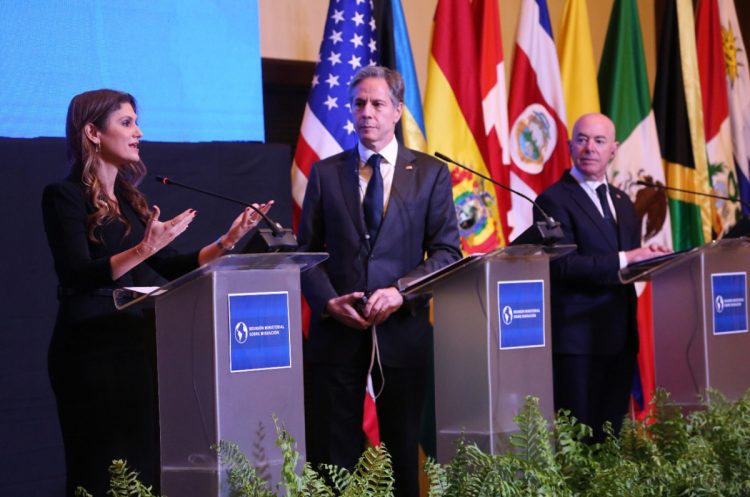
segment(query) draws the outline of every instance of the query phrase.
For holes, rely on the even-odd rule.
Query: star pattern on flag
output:
[[[331,34],[328,38],[332,43],[334,45],[343,41],[342,36],[342,32],[340,31],[333,30]]]
[[[337,100],[337,98],[329,95],[324,103],[325,106],[330,110],[338,107]]]
[[[339,85],[339,75],[329,74],[328,79],[327,77],[326,82],[329,86],[329,88],[332,88]]]
[[[361,57],[358,57],[354,55],[353,54],[351,58],[348,62],[351,66],[353,70],[355,70],[361,67]]]
[[[327,59],[330,63],[331,62],[332,66],[334,66],[339,63],[341,63],[341,54],[332,51]]]
[[[355,73],[365,65],[375,65],[378,60],[372,2],[367,0],[333,1],[328,14],[319,57],[308,102],[310,109],[324,125],[343,149],[350,149],[356,142],[356,129],[353,121],[349,104],[348,86]]]

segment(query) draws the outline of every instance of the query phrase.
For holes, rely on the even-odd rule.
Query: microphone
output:
[[[296,250],[298,245],[296,238],[290,229],[286,229],[279,223],[273,220],[259,209],[247,202],[178,182],[164,176],[155,175],[154,179],[158,182],[164,185],[172,185],[199,193],[217,198],[247,207],[249,207],[259,214],[269,228],[270,229],[258,229],[257,233],[247,244],[242,252],[288,252]]]
[[[542,216],[544,220],[535,223],[521,234],[512,242],[508,245],[536,244],[552,245],[563,238],[563,232],[559,222],[556,221],[550,216],[533,200],[526,195],[511,188],[454,160],[447,156],[437,151],[433,154],[438,158],[462,168],[510,192],[523,198],[532,204]]]
[[[734,202],[738,202],[750,210],[750,203],[739,198],[735,198],[708,193],[694,191],[668,186],[639,179],[635,184],[647,187],[674,191],[701,196],[714,198]]]

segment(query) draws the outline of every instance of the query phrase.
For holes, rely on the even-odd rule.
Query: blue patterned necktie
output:
[[[374,154],[368,159],[367,163],[372,169],[372,174],[365,193],[363,204],[364,216],[371,244],[377,236],[383,215],[384,194],[383,181],[380,171],[380,164],[383,157],[379,154]]]

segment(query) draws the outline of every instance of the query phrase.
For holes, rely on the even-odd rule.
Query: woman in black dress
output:
[[[115,311],[111,291],[119,287],[143,285],[155,272],[168,279],[173,279],[228,252],[259,220],[260,216],[249,208],[242,212],[218,240],[194,253],[178,254],[167,245],[189,227],[197,212],[189,208],[168,221],[160,221],[158,206],[150,208],[137,186],[147,171],[139,156],[139,141],[142,134],[137,124],[135,99],[129,94],[111,90],[97,90],[76,95],[68,106],[66,136],[70,174],[65,180],[46,186],[43,196],[44,224],[59,280],[59,310],[49,353],[49,369],[64,440],[66,462],[67,494],[72,496],[76,486],[81,485],[96,496],[104,496],[109,487],[107,469],[113,459],[126,459],[131,467],[140,473],[142,481],[159,491],[159,442],[154,325],[152,316],[139,310]],[[266,212],[272,201],[257,207]]]

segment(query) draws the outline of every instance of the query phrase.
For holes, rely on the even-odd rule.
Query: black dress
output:
[[[170,249],[164,249],[117,280],[112,279],[109,257],[134,246],[142,240],[145,227],[129,204],[116,192],[121,210],[130,223],[130,233],[121,221],[114,221],[100,228],[102,243],[93,243],[87,236],[86,218],[93,210],[80,181],[69,179],[46,186],[43,195],[44,224],[59,281],[59,309],[48,357],[51,383],[55,394],[65,447],[67,494],[72,496],[76,486],[83,486],[96,497],[105,496],[109,486],[108,467],[113,459],[126,459],[131,468],[139,472],[144,483],[159,488],[159,442],[155,344],[153,312],[139,310],[115,311],[110,289],[126,286],[141,286],[153,283],[154,271],[165,278],[172,279],[198,267],[198,253],[180,255]]]

